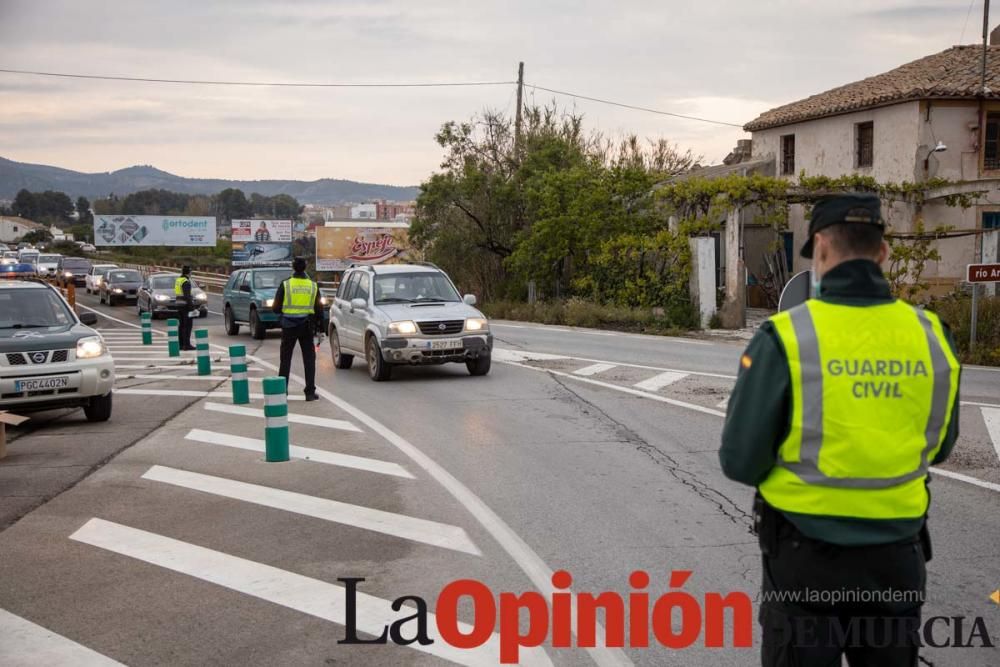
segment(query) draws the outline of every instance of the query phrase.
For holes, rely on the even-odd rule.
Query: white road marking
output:
[[[587,376],[592,376],[612,369],[616,367],[616,364],[604,363],[596,363],[573,371],[574,375]]]
[[[677,373],[669,371],[656,375],[633,385],[638,389],[646,391],[655,392],[669,385],[688,377],[688,373]]]
[[[0,608],[0,665],[7,667],[34,667],[40,665],[55,667],[108,667],[121,664],[71,640]]]
[[[69,537],[73,540],[171,570],[341,625],[345,625],[346,591],[343,587],[245,559],[134,528],[95,518],[90,520]],[[499,638],[495,634],[479,649],[457,649],[450,646],[438,635],[436,617],[428,613],[427,631],[434,643],[425,646],[415,642],[409,647],[461,665],[495,667],[499,664]],[[401,612],[392,611],[390,601],[358,591],[356,615],[358,630],[369,635],[380,636],[385,627],[400,617]],[[552,665],[547,655],[542,648],[522,649],[521,662],[526,665]],[[460,624],[462,634],[473,630],[466,624]],[[407,606],[404,613],[411,613]]]
[[[559,355],[537,352],[533,352],[517,350],[512,350],[504,348],[494,348],[492,352],[492,359],[498,361],[540,361],[570,359],[570,357]]]
[[[218,312],[210,310],[209,310],[206,312],[219,316],[223,316],[223,313]]]
[[[642,334],[623,332],[608,332],[591,330],[583,328],[575,328],[546,325],[515,325],[490,321],[490,327],[503,328],[529,329],[534,331],[564,333],[571,333],[595,335],[606,335],[641,338],[703,346],[717,344],[715,343],[673,336],[664,336],[649,334]]]
[[[141,477],[147,479],[319,519],[442,548],[478,556],[483,555],[461,527],[405,515],[245,482],[162,466],[154,465]]]
[[[310,425],[327,428],[355,432],[362,432],[359,428],[347,421],[298,414],[288,413],[288,422]],[[265,418],[264,411],[262,410],[235,405],[231,405],[211,402],[207,402],[203,404],[206,410],[259,418]]]
[[[229,375],[224,376],[216,375],[181,375],[159,374],[125,374],[117,379],[154,379],[192,381],[227,381],[231,379]],[[249,377],[247,381],[256,382],[261,382],[264,378],[256,377]]]
[[[289,450],[290,457],[303,460],[389,475],[413,480],[413,475],[395,463],[323,450],[290,445]],[[260,453],[265,451],[265,440],[250,438],[200,429],[191,429],[184,439],[202,443],[230,447]]]
[[[979,402],[961,401],[961,405],[966,406],[972,406],[994,408],[1000,408],[1000,404],[995,404]]]
[[[554,588],[551,583],[553,571],[530,546],[479,497],[421,450],[365,412],[321,387],[317,387],[317,394],[342,410],[398,448],[446,489],[494,538],[528,577],[538,590],[546,595],[570,591]],[[604,625],[597,621],[595,625],[595,639],[598,646],[586,649],[590,656],[599,667],[616,667],[631,666],[632,662],[621,649],[602,646],[605,636]],[[575,597],[571,597],[571,626],[575,635],[577,609]],[[278,369],[275,365],[259,357],[248,355],[248,359],[252,359],[276,373]],[[300,376],[293,374],[289,378],[303,385],[305,380]],[[130,328],[141,328],[137,325],[118,320]],[[217,344],[210,344],[217,349],[226,350]],[[93,311],[114,320],[100,311]]]
[[[978,486],[985,489],[991,490],[996,492],[1000,492],[1000,484],[993,483],[970,476],[937,467],[932,467],[933,474],[939,474],[943,476]]]
[[[139,364],[128,365],[124,364],[115,364],[116,369],[133,369],[137,370],[148,369],[162,369],[176,371],[181,371],[190,370],[196,372],[196,365],[193,361],[188,364],[164,365],[155,365],[149,364],[145,365]],[[263,372],[263,369],[252,367],[248,367],[246,371],[259,373]]]
[[[1000,409],[996,408],[980,407],[984,420],[985,424],[998,458],[1000,458]]]
[[[727,396],[726,398],[719,402],[716,406],[718,408],[723,409],[727,409],[730,398],[730,396]]]
[[[114,394],[131,395],[162,396],[193,397],[207,397],[226,398],[230,396],[228,390],[223,392],[215,391],[180,390],[143,389],[137,388],[115,388]],[[304,401],[304,396],[290,395],[286,398],[290,401]],[[249,393],[250,399],[262,400],[265,396],[260,393]]]

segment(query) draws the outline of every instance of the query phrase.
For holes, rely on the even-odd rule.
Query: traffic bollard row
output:
[[[195,332],[198,376],[211,375],[211,364],[207,329],[197,329]]]
[[[141,316],[142,340],[142,345],[152,345],[152,321],[151,314],[143,312]]]
[[[285,378],[279,376],[263,378],[264,408],[264,414],[266,419],[265,436],[265,461],[270,462],[283,462],[289,460],[289,437],[287,399]]]
[[[178,331],[179,321],[172,318],[167,320],[168,346],[168,352],[170,357],[176,357],[180,356],[179,337]]]
[[[229,353],[231,369],[231,380],[233,396],[233,403],[238,405],[243,404],[248,404],[250,400],[245,346],[241,345],[234,345],[229,347]]]

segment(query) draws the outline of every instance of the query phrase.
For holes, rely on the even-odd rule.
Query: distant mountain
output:
[[[415,199],[419,191],[417,187],[406,187],[365,183],[336,179],[322,179],[314,181],[280,180],[239,181],[232,180],[185,178],[146,165],[134,166],[108,173],[83,173],[51,166],[22,163],[0,158],[0,199],[12,199],[21,188],[31,191],[55,190],[64,192],[74,199],[82,195],[92,200],[113,193],[120,196],[147,189],[163,189],[180,193],[213,195],[227,188],[238,188],[248,196],[254,192],[267,196],[289,194],[304,204],[335,204],[345,202],[360,202],[380,199],[406,201]]]

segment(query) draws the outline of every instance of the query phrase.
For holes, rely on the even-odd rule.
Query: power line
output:
[[[734,127],[742,129],[743,126],[739,124],[698,117],[643,107],[587,96],[569,92],[552,89],[532,84],[526,84],[532,88],[556,94],[624,108],[690,120],[725,126]]]
[[[964,44],[964,38],[975,0],[970,0],[970,1],[965,21],[962,31],[960,39],[958,43],[960,45]]]
[[[206,80],[172,79],[67,73],[6,69],[0,69],[0,73],[76,79],[155,83],[225,86],[316,88],[419,88],[442,87],[464,87],[514,85],[516,81],[439,82],[413,83],[310,83]]]

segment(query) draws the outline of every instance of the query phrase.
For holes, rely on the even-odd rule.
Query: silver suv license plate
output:
[[[425,345],[426,349],[437,350],[461,349],[463,345],[461,339],[450,339],[448,340],[443,340],[427,341]]]
[[[68,387],[68,376],[56,376],[54,377],[36,378],[32,379],[16,380],[14,386],[15,393],[56,389]]]

